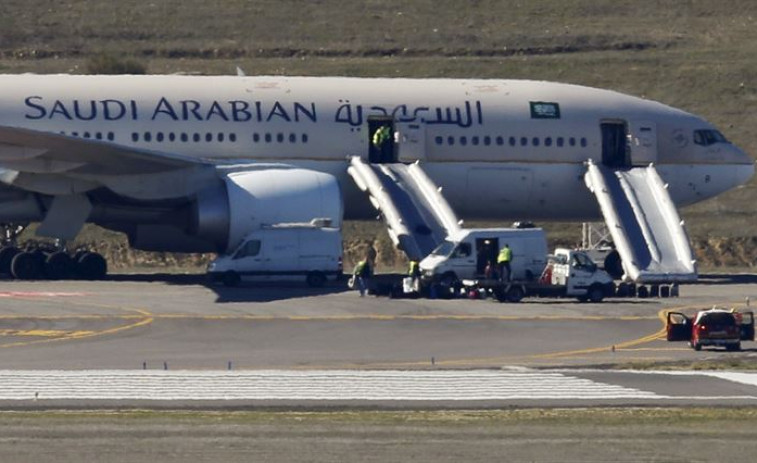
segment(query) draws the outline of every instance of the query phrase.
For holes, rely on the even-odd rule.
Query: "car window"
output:
[[[700,324],[709,325],[713,325],[732,326],[736,324],[735,317],[730,313],[711,313],[703,316],[701,320],[700,319]]]
[[[255,256],[259,254],[261,246],[261,240],[249,240],[238,250],[234,256],[234,259],[237,259],[245,257]]]
[[[470,244],[471,243],[460,243],[455,250],[452,257],[466,257],[471,255],[472,248]]]

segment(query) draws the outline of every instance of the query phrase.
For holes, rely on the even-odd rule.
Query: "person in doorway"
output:
[[[495,267],[491,261],[487,261],[487,263],[484,271],[484,275],[485,279],[490,280],[495,280],[499,279],[499,274],[496,267]]]
[[[374,133],[371,141],[373,145],[380,153],[380,158],[381,162],[386,162],[391,160],[393,156],[393,149],[394,137],[392,129],[389,125],[383,125],[378,127]]]
[[[512,278],[511,271],[512,251],[509,247],[509,244],[505,244],[505,246],[500,250],[497,258],[497,262],[499,269],[499,273],[500,281],[506,282],[504,281],[510,282]]]

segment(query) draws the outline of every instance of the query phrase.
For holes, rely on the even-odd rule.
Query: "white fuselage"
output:
[[[397,157],[400,162],[420,161],[431,179],[441,186],[453,209],[463,218],[580,219],[600,217],[596,201],[583,183],[586,159],[603,163],[603,122],[625,126],[626,166],[655,163],[675,203],[680,206],[707,199],[748,181],[754,173],[754,161],[739,148],[727,142],[703,144],[694,131],[714,131],[714,127],[700,117],[654,102],[605,90],[548,82],[500,80],[267,77],[0,75],[0,125],[47,131],[141,149],[223,162],[281,162],[328,172],[338,177],[344,193],[346,217],[367,217],[375,214],[346,173],[347,159],[352,156],[369,157],[371,120],[389,117],[398,133]]]

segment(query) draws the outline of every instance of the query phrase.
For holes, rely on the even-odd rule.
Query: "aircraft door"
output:
[[[600,123],[602,138],[602,164],[608,167],[615,168],[626,168],[631,166],[628,149],[627,124],[623,121],[608,121]]]
[[[395,140],[396,129],[394,120],[390,117],[368,117],[368,147],[369,145],[368,159],[369,163],[377,164],[386,163],[394,163],[398,162],[398,153],[397,144]]]
[[[399,160],[403,162],[412,162],[425,159],[425,142],[426,136],[424,124],[415,122],[397,122],[395,126],[398,136],[398,147]]]
[[[631,164],[637,166],[646,165],[657,161],[657,141],[656,124],[649,121],[632,121],[630,125],[629,138]]]

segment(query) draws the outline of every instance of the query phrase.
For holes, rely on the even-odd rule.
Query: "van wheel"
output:
[[[601,302],[604,298],[604,290],[601,286],[597,285],[592,285],[589,289],[587,294],[587,298],[589,302],[596,303]]]
[[[223,274],[222,281],[225,286],[230,287],[235,287],[239,285],[241,281],[239,274],[233,271],[228,271]]]
[[[506,301],[513,303],[517,303],[521,301],[525,295],[523,289],[518,285],[510,287],[506,294]]]
[[[442,286],[450,288],[452,287],[457,283],[458,279],[454,272],[448,272],[444,274],[443,274],[439,281],[439,282]]]
[[[309,286],[318,288],[324,286],[327,280],[325,275],[321,272],[311,272],[306,276],[306,281]]]

